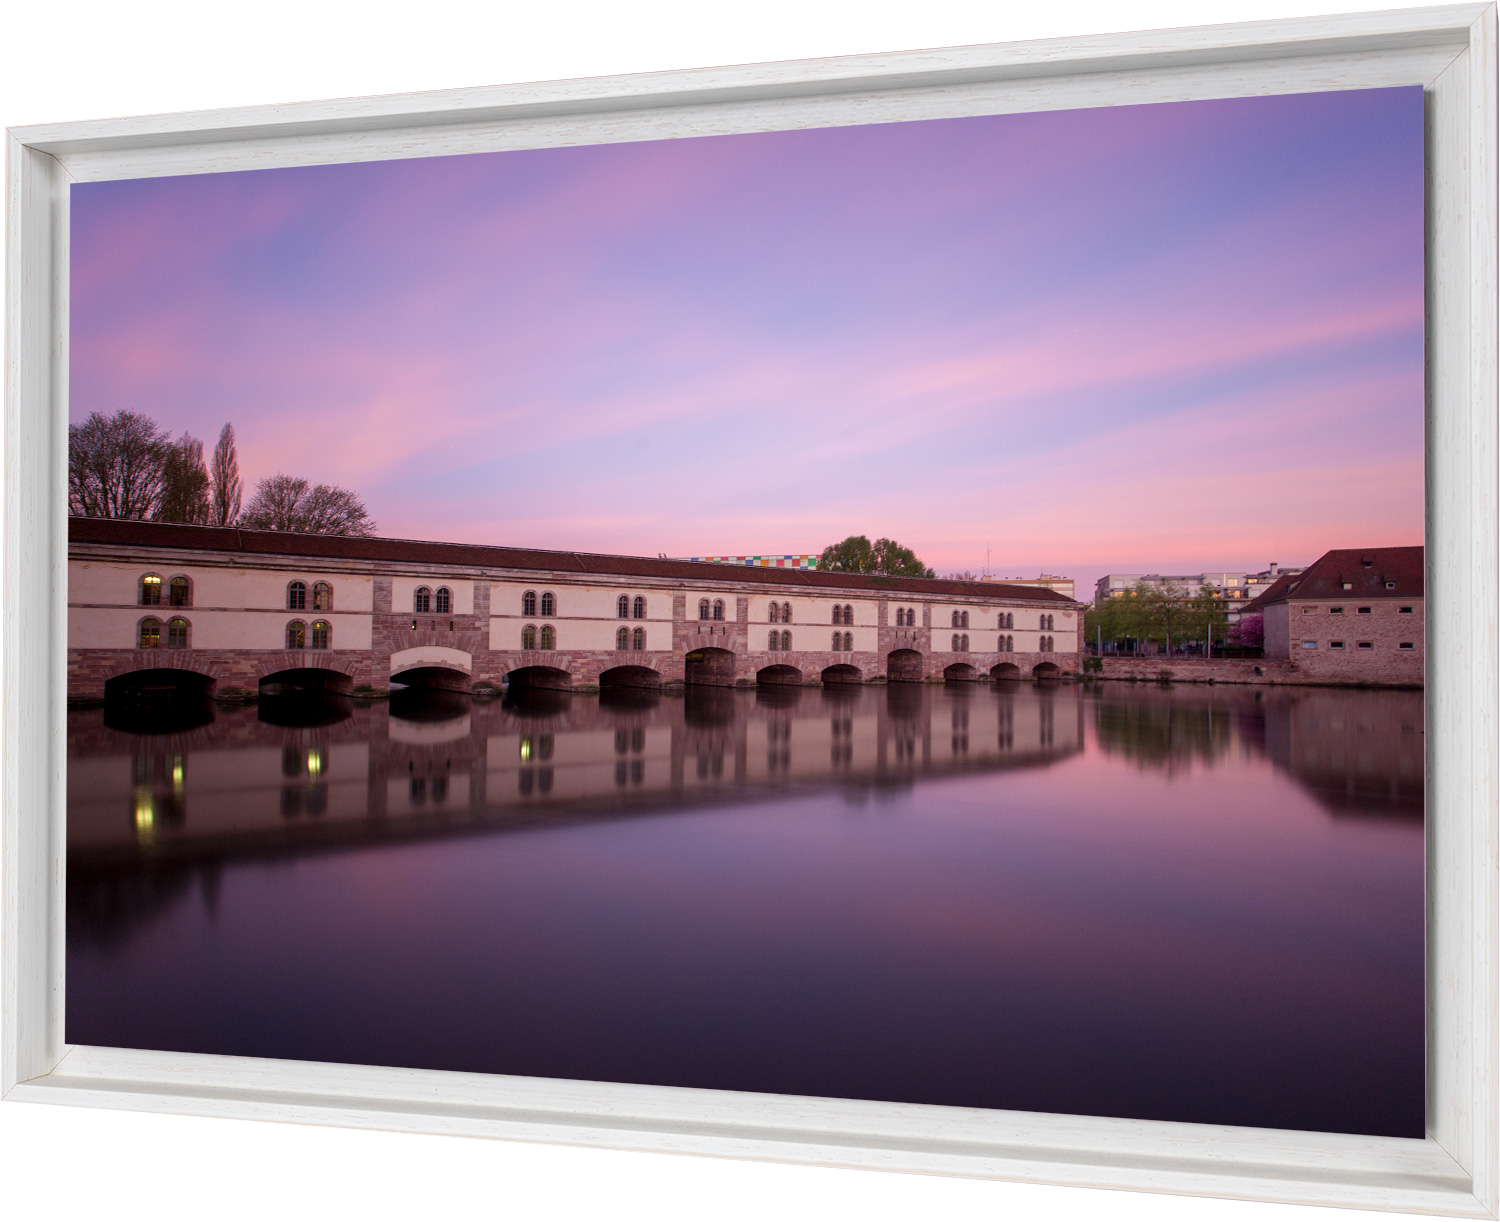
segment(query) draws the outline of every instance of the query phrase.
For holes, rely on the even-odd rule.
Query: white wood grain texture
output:
[[[22,1084],[12,1095],[18,1099],[513,1139],[1068,1184],[1366,1207],[1465,1217],[1489,1216],[1472,1195],[1468,1176],[1435,1142],[1235,1128],[680,1089],[79,1047],[71,1050],[46,1084]]]
[[[4,589],[30,591],[32,598],[7,598],[3,639],[5,683],[0,711],[5,746],[0,782],[0,853],[3,857],[4,906],[0,921],[0,957],[4,964],[0,1000],[0,1091],[49,1069],[62,1055],[62,961],[63,957],[61,756],[56,695],[65,677],[63,648],[65,508],[56,495],[55,471],[62,458],[57,442],[66,425],[66,192],[63,172],[54,158],[7,137],[6,184],[9,217],[6,268],[7,316],[4,424],[7,440],[4,474]]]
[[[775,1159],[1472,1216],[1494,1216],[1500,1136],[1497,1070],[1497,789],[1497,516],[1495,238],[1495,46],[1493,5],[1442,9],[486,89],[21,129],[8,180],[13,207],[8,282],[6,591],[47,590],[46,600],[10,600],[6,625],[4,822],[0,829],[7,881],[4,1086],[19,1099]],[[1407,83],[1429,87],[1429,364],[1430,787],[1430,1138],[1424,1142],[949,1109],[84,1048],[61,1056],[62,640],[62,474],[65,408],[66,172],[81,180],[927,117]]]

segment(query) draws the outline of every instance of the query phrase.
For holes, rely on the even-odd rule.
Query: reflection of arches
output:
[[[106,727],[131,733],[158,734],[185,731],[212,722],[215,716],[210,701],[215,685],[214,677],[195,671],[173,668],[150,668],[125,672],[106,680],[103,719]]]
[[[992,667],[989,673],[992,679],[1018,679],[1022,676],[1020,668],[1016,663],[1002,662]]]
[[[956,663],[944,668],[944,680],[951,682],[974,682],[978,677],[978,672],[970,663]]]
[[[775,686],[800,685],[802,681],[802,672],[796,667],[783,664],[778,664],[763,668],[757,672],[756,679],[758,684]]]
[[[543,666],[530,666],[511,671],[507,676],[509,685],[513,692],[518,689],[529,689],[553,691],[567,691],[571,689],[572,679],[568,672],[555,667]]]
[[[734,653],[717,647],[691,650],[685,657],[684,683],[721,687],[733,686],[736,662]]]
[[[852,665],[838,664],[824,669],[821,674],[822,681],[826,684],[858,684],[862,682],[862,674],[859,668]]]
[[[648,667],[635,665],[625,665],[611,668],[601,673],[598,680],[601,690],[607,688],[630,688],[655,690],[661,688],[662,678],[658,672]]]
[[[1053,678],[1058,677],[1061,673],[1060,668],[1055,664],[1048,662],[1042,662],[1033,667],[1032,673],[1034,677],[1041,678]]]
[[[923,678],[923,660],[920,652],[909,649],[901,649],[890,652],[887,659],[887,680],[901,682],[920,682]]]

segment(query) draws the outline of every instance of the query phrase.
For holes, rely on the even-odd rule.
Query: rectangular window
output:
[[[1329,608],[1329,613],[1332,615],[1340,615],[1344,613],[1344,607],[1340,606]]]
[[[1328,646],[1332,649],[1343,649],[1345,646],[1345,642],[1341,641],[1331,641]]]
[[[1403,606],[1398,608],[1398,614],[1413,614],[1413,606]]]
[[[1316,608],[1308,606],[1305,606],[1300,609],[1303,614],[1315,614]]]
[[[1362,641],[1357,643],[1357,648],[1361,650],[1370,650],[1374,648],[1373,642]]]
[[[1301,642],[1301,647],[1305,649],[1317,649],[1317,641],[1305,640]]]
[[[1398,645],[1400,650],[1414,650],[1414,642],[1402,642]]]
[[[1372,608],[1367,606],[1357,608],[1357,613],[1361,615],[1367,615],[1372,613]]]

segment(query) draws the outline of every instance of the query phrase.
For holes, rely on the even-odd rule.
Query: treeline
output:
[[[225,423],[210,459],[205,459],[203,442],[186,433],[175,440],[146,415],[122,410],[108,417],[95,411],[82,424],[69,425],[68,508],[73,515],[288,531],[309,534],[373,536],[377,529],[358,494],[335,485],[313,484],[303,478],[279,474],[261,479],[244,506],[233,425]]]
[[[1161,642],[1169,652],[1174,646],[1194,642],[1240,643],[1226,632],[1226,606],[1213,586],[1206,584],[1198,594],[1189,596],[1185,588],[1171,583],[1160,586],[1140,581],[1122,596],[1099,600],[1086,611],[1085,629],[1088,643],[1101,641],[1136,645],[1146,642]]]

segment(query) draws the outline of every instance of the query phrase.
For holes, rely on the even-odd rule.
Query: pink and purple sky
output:
[[[129,408],[212,443],[226,420],[236,425],[245,484],[279,471],[357,489],[384,535],[651,555],[812,552],[853,532],[900,539],[941,572],[969,568],[1005,576],[1063,573],[1089,583],[1106,571],[1187,572],[1310,562],[1327,549],[1423,542],[1423,171],[1421,90],[1407,88],[948,120],[75,185],[72,194],[72,419]]]

